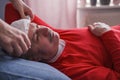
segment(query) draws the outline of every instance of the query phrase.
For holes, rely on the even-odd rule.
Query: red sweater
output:
[[[105,34],[101,37],[101,40],[90,33],[88,29],[87,28],[79,29],[65,30],[61,30],[53,29],[52,27],[53,30],[57,31],[60,35],[60,37],[66,41],[66,45],[64,50],[62,54],[57,61],[51,64],[49,65],[51,65],[58,69],[62,72],[64,73],[74,80],[119,80],[120,78],[119,71],[120,73],[120,49],[120,32],[116,30],[117,31],[111,31]],[[10,23],[15,20],[19,19],[20,17],[17,12],[13,9],[11,5],[8,5],[6,8],[6,14],[5,18],[8,23]],[[49,27],[52,28],[51,27],[37,17],[35,15],[33,22],[36,22],[37,24],[44,25]],[[117,27],[120,31],[120,26],[118,26]],[[12,13],[12,15],[11,16],[8,14]]]
[[[67,75],[74,80],[118,80],[119,74],[117,72],[119,67],[120,70],[120,65],[117,63],[120,63],[120,61],[116,61],[120,59],[120,55],[119,57],[118,54],[115,54],[113,55],[108,52],[107,52],[100,39],[99,39],[91,34],[88,30],[89,29],[77,29],[75,30],[66,30],[59,32],[60,35],[62,39],[64,39],[66,41],[66,45],[64,50],[62,54],[59,59],[55,62],[51,64],[53,66],[61,71]],[[107,34],[109,35],[103,35],[105,36],[101,37],[105,44],[108,48],[108,49],[111,48],[110,50],[112,51],[114,48],[112,48],[110,43],[109,39],[111,39],[115,40],[111,42],[115,42],[112,45],[118,43],[115,43],[116,37],[115,39],[110,37],[111,35]],[[114,67],[112,66],[114,62],[115,62],[116,69],[112,68]],[[117,53],[120,53],[120,49],[119,52]],[[116,59],[115,60],[115,61],[112,60]],[[117,56],[117,60],[116,58]],[[119,34],[120,36],[120,33]],[[114,37],[114,34],[113,35]],[[119,46],[120,48],[120,45]]]

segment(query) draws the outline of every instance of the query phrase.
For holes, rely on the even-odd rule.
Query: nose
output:
[[[47,36],[49,35],[49,30],[50,32],[49,28],[43,26],[38,29],[37,30],[37,34]]]

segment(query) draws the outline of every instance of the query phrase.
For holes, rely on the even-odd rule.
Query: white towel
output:
[[[27,34],[28,34],[29,26],[29,25],[31,21],[29,17],[26,19],[22,19],[12,22],[11,25],[12,26],[26,33]]]

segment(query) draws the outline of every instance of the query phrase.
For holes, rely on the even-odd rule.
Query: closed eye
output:
[[[39,37],[41,37],[36,33],[34,33],[33,36],[32,41],[34,42],[38,42],[39,41]]]

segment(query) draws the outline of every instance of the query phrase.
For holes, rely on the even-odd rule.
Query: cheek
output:
[[[28,35],[28,36],[30,39],[31,41],[32,39],[32,35],[33,37],[32,31],[29,30]]]
[[[35,30],[36,30],[35,26],[30,26],[29,28],[28,35],[31,40],[32,38]]]
[[[53,54],[57,51],[58,47],[58,45],[59,41],[54,42],[56,43],[51,43],[46,39],[43,40],[45,41],[39,42],[38,46],[39,44],[39,49],[44,53],[47,55]]]

